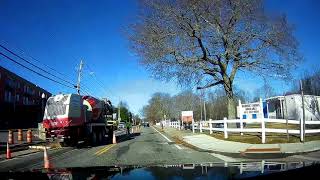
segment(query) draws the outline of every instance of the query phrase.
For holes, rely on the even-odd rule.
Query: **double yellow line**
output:
[[[108,145],[102,148],[96,152],[94,154],[98,156],[106,152],[114,146],[117,144],[111,144],[109,145]]]

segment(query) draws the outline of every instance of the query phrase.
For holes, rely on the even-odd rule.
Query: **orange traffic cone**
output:
[[[51,168],[51,167],[48,156],[46,147],[44,147],[44,168],[47,169]]]
[[[10,130],[8,132],[8,143],[10,144],[14,144],[14,139],[13,132],[14,131]]]
[[[117,144],[116,139],[115,132],[113,130],[113,142],[112,140],[113,144]]]
[[[7,150],[6,157],[7,159],[11,159],[11,153],[8,141],[7,143]]]
[[[32,141],[32,131],[29,129],[27,132],[27,143],[31,143]]]
[[[22,129],[18,129],[18,141],[23,141],[23,134]]]

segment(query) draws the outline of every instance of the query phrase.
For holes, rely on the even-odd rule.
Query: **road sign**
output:
[[[182,120],[183,122],[190,123],[193,121],[193,111],[183,111],[181,112]]]
[[[239,102],[239,106],[237,108],[238,113],[237,113],[239,118],[244,119],[252,119],[263,118],[263,106],[261,98],[259,102],[258,102],[243,104],[242,105],[240,100]]]

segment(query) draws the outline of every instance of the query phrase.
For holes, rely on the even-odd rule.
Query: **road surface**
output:
[[[258,160],[240,159],[207,152],[201,152],[185,147],[180,144],[176,144],[163,134],[152,127],[141,128],[141,134],[132,137],[116,144],[112,144],[94,147],[89,147],[75,148],[67,147],[47,150],[49,157],[51,166],[55,168],[82,167],[113,166],[125,166],[130,165],[141,166],[164,165],[191,164],[223,163],[226,164],[231,162],[250,161],[260,161]],[[0,171],[4,172],[11,171],[25,171],[43,168],[43,152],[34,152],[29,154],[17,156],[12,159],[0,159]],[[269,161],[290,162],[320,161],[320,152],[312,152],[312,153],[301,155],[296,155],[280,159],[269,159]]]
[[[144,166],[149,165],[165,165],[203,163],[224,163],[223,159],[217,157],[209,153],[196,151],[183,146],[176,144],[156,130],[152,127],[141,128],[141,134],[116,144],[112,144],[94,147],[74,148],[68,147],[49,150],[48,153],[51,165],[55,168],[78,167],[105,166],[140,165]],[[29,154],[13,158],[13,159],[0,161],[0,171],[23,171],[35,169],[41,169],[43,166],[43,152],[37,152],[35,153]]]

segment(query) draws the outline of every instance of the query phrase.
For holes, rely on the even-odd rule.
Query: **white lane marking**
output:
[[[168,142],[174,142],[172,141],[160,132],[156,129],[153,127],[152,128],[165,138]],[[180,151],[182,149],[179,145],[175,144],[175,148],[176,146]]]
[[[156,129],[153,127],[152,128],[165,138],[168,142],[174,142],[172,141],[160,132]]]
[[[226,162],[237,162],[237,160],[233,158],[219,154],[214,153],[210,153],[211,155]]]
[[[182,148],[176,144],[175,145],[180,151]]]

